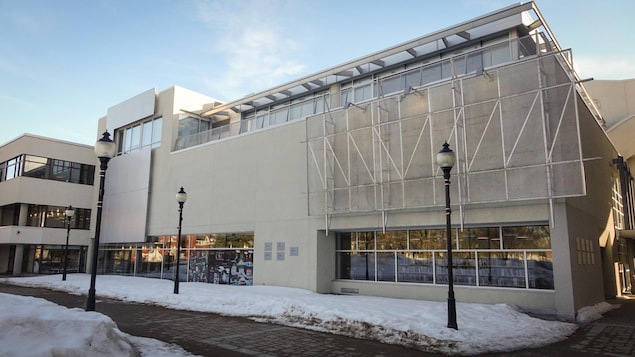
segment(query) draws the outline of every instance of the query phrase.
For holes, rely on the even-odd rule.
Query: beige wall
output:
[[[177,205],[174,195],[182,185],[188,194],[188,200],[184,206],[183,234],[255,232],[254,284],[266,284],[292,286],[318,290],[315,266],[310,266],[318,255],[317,230],[322,223],[318,218],[307,217],[305,123],[300,121],[275,128],[202,145],[165,155],[164,148],[154,151],[148,229],[148,235],[174,234],[178,224]],[[271,242],[274,248],[272,261],[264,261],[264,242]],[[276,260],[276,247],[278,242],[285,243],[285,259],[281,261]],[[298,247],[299,256],[289,256],[290,247]]]
[[[598,107],[606,122],[606,129],[607,133],[621,155],[627,159],[630,167],[635,167],[635,141],[633,137],[635,134],[635,79],[629,79],[625,80],[603,80],[593,81],[585,83],[585,87],[591,97]]]
[[[611,286],[610,282],[605,282],[603,277],[602,254],[602,249],[612,246],[612,241],[615,236],[611,200],[613,186],[617,177],[617,171],[612,161],[618,154],[610,141],[602,135],[602,129],[588,111],[584,108],[583,103],[579,100],[578,104],[580,116],[579,121],[583,155],[585,159],[585,175],[587,190],[586,196],[577,198],[567,198],[566,203],[566,213],[563,217],[567,223],[567,234],[552,239],[558,239],[562,247],[558,254],[554,247],[554,264],[563,265],[556,269],[560,273],[555,279],[562,281],[568,278],[572,281],[571,297],[559,294],[562,304],[577,309],[603,301],[606,297],[611,295],[603,287]],[[578,247],[579,243],[587,240],[592,241],[593,263],[579,259],[578,254],[588,252],[588,248]],[[613,255],[609,254],[606,259],[617,259]],[[565,265],[566,260],[570,261],[567,269]],[[566,276],[568,270],[570,270],[570,277]]]
[[[635,115],[635,79],[627,79],[625,80],[596,80],[584,83],[585,88],[600,111],[605,120],[609,130],[618,123],[627,118]]]

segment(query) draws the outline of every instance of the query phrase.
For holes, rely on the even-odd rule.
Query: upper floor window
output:
[[[160,146],[162,131],[162,117],[152,119],[138,122],[115,130],[115,140],[117,144],[117,154],[119,155],[127,153],[133,150],[136,150],[147,147],[155,148]]]
[[[94,180],[95,165],[84,164],[63,160],[49,158],[26,154],[23,154],[0,164],[0,181],[6,181],[21,176],[75,183],[92,185]]]

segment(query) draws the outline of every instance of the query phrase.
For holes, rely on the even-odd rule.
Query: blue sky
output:
[[[456,0],[436,1],[414,0],[241,0],[135,0],[0,0],[0,115],[3,124],[0,130],[0,146],[24,133],[29,133],[93,145],[97,137],[97,120],[106,114],[108,108],[151,88],[161,91],[175,84],[226,102],[307,75],[488,13],[518,2],[497,0]],[[635,3],[631,0],[538,0],[537,4],[561,45],[572,50],[577,69],[582,78],[609,79],[635,78],[635,41],[631,26]]]

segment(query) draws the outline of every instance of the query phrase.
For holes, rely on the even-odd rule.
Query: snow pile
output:
[[[121,332],[110,318],[100,313],[62,307],[43,299],[6,294],[0,293],[0,355],[8,357],[19,356],[41,357],[58,356],[72,357],[89,356],[103,357],[119,356],[123,357],[130,356],[188,356],[187,352],[177,346],[150,339],[131,336]]]
[[[602,302],[591,306],[584,307],[578,310],[576,318],[576,322],[583,323],[590,322],[601,318],[603,314],[607,312],[620,307],[622,305],[616,304],[610,304],[606,302]]]

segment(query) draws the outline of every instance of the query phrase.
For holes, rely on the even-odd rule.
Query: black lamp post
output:
[[[456,317],[456,308],[453,285],[453,268],[452,255],[451,222],[450,193],[450,172],[456,161],[455,153],[449,148],[449,144],[445,142],[441,151],[437,154],[436,159],[438,166],[442,169],[444,174],[446,213],[446,227],[447,249],[447,259],[448,281],[449,288],[448,295],[448,328],[458,329]]]
[[[176,200],[179,205],[179,222],[178,229],[177,246],[176,269],[176,274],[174,282],[174,294],[179,294],[179,281],[180,277],[179,273],[180,263],[181,239],[181,232],[183,216],[182,213],[184,204],[187,199],[187,195],[182,186],[176,194]]]
[[[95,153],[100,161],[100,174],[99,192],[97,206],[97,212],[95,234],[93,245],[91,268],[91,278],[86,307],[86,311],[95,311],[95,284],[98,262],[98,254],[100,234],[101,220],[104,193],[105,175],[109,160],[115,156],[116,152],[116,148],[115,143],[110,139],[110,135],[106,130],[100,139],[95,143]]]
[[[67,223],[67,231],[65,248],[64,253],[64,261],[62,281],[66,281],[67,274],[68,258],[68,253],[69,237],[71,228],[71,224],[72,216],[73,218],[75,212],[72,206],[70,205],[66,208],[65,212]]]

